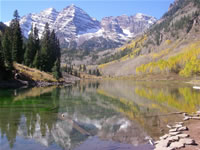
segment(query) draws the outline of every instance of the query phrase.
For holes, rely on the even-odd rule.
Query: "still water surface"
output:
[[[172,115],[173,112],[187,112],[191,113],[199,109],[200,103],[200,92],[185,84],[158,82],[154,83],[126,81],[114,81],[102,81],[84,82],[76,84],[70,87],[51,87],[13,90],[0,90],[0,150],[6,150],[10,149],[15,150],[78,150],[150,150],[154,148],[148,142],[148,138],[156,139],[167,131],[166,124],[181,120],[183,118],[179,115]]]

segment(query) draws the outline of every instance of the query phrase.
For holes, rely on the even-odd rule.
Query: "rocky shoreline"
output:
[[[172,150],[181,149],[186,147],[190,145],[195,146],[199,145],[198,144],[195,140],[196,140],[191,137],[190,132],[189,133],[190,128],[189,128],[185,125],[187,120],[199,120],[199,124],[200,122],[200,111],[197,111],[197,112],[190,115],[186,113],[182,113],[183,115],[183,122],[177,122],[173,125],[167,125],[167,128],[169,128],[169,133],[166,134],[159,138],[161,139],[159,140],[154,143],[155,147],[155,149],[153,150]],[[192,148],[188,148],[192,150],[194,149]],[[186,132],[188,133],[185,133]]]

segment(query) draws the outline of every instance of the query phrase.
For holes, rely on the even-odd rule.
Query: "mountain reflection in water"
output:
[[[199,107],[200,99],[200,94],[187,85],[183,85],[160,83],[160,84],[123,81],[87,81],[89,82],[78,83],[70,87],[53,87],[12,90],[0,90],[0,145],[1,149],[14,149],[18,150],[29,149],[72,149],[76,150],[109,149],[123,149],[131,150],[154,149],[148,143],[148,137],[157,138],[166,131],[166,124],[175,121],[179,121],[182,117],[175,115],[166,115],[172,112],[185,111],[190,112],[194,111]],[[190,108],[185,107],[189,103]]]

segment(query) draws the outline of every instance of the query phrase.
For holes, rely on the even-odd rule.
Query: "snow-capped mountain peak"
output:
[[[142,13],[138,13],[134,16],[139,19],[143,18],[143,14]]]
[[[57,12],[55,8],[49,8],[44,10],[40,13],[43,13],[49,15],[53,13],[57,13]]]
[[[88,49],[88,42],[93,44],[94,46],[89,49],[102,49],[113,48],[118,46],[122,44],[131,38],[142,32],[151,26],[156,20],[154,17],[149,16],[139,13],[134,16],[129,16],[125,15],[114,17],[107,17],[103,18],[101,22],[90,16],[82,9],[73,4],[66,7],[59,12],[53,8],[49,8],[44,10],[39,13],[31,13],[20,18],[20,23],[23,34],[27,38],[29,33],[32,25],[36,26],[39,30],[39,37],[41,37],[44,29],[45,23],[49,22],[49,26],[52,31],[54,29],[59,39],[61,44],[65,47],[76,49]]]

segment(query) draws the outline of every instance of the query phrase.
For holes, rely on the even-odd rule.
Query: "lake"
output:
[[[149,139],[152,138],[155,140],[168,131],[165,125],[182,120],[182,115],[174,114],[176,112],[186,112],[191,113],[200,108],[200,91],[193,89],[191,85],[174,82],[136,82],[129,80],[103,80],[101,81],[82,81],[72,86],[66,87],[36,87],[28,89],[6,90],[0,90],[0,150],[36,150],[91,150],[150,150],[154,148],[149,144]]]

